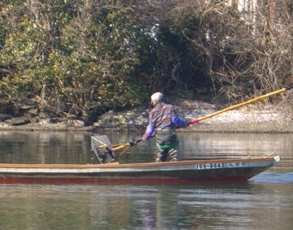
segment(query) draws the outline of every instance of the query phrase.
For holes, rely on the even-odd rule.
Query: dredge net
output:
[[[95,136],[91,136],[91,151],[92,149],[94,153],[98,160],[100,164],[108,163],[114,160],[115,158],[114,154],[112,150],[112,146],[111,143],[106,135],[97,135]]]

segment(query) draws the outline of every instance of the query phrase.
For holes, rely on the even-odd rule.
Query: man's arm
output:
[[[150,123],[147,127],[145,132],[142,138],[143,142],[144,141],[151,137],[155,129],[156,128],[152,125]]]
[[[188,126],[188,123],[184,120],[178,116],[176,115],[172,117],[172,123],[177,127],[184,127]]]

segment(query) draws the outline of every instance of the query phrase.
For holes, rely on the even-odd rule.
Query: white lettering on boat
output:
[[[246,167],[250,165],[246,162],[229,162],[223,163],[225,162],[220,162],[218,163],[212,163],[200,164],[196,164],[195,167],[197,169],[211,169],[228,168],[233,168]]]

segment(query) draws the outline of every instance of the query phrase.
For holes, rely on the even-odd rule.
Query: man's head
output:
[[[154,107],[158,102],[159,102],[163,100],[163,94],[159,92],[154,93],[151,97],[151,102]]]

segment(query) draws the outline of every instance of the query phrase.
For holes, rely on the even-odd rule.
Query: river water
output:
[[[0,229],[42,230],[109,229],[264,229],[274,229],[291,230],[293,225],[293,152],[293,134],[243,134],[203,133],[179,133],[181,159],[199,159],[216,157],[260,156],[273,153],[281,156],[281,163],[253,178],[248,183],[232,184],[148,184],[142,185],[126,184],[0,184]],[[62,132],[24,132],[0,131],[0,162],[5,163],[95,163],[96,159],[90,148],[90,135],[100,135],[96,133]],[[155,150],[154,139],[134,146],[119,158],[120,163],[154,161],[155,157]],[[106,133],[113,144],[129,142],[131,138],[140,139],[140,135],[113,133]]]

